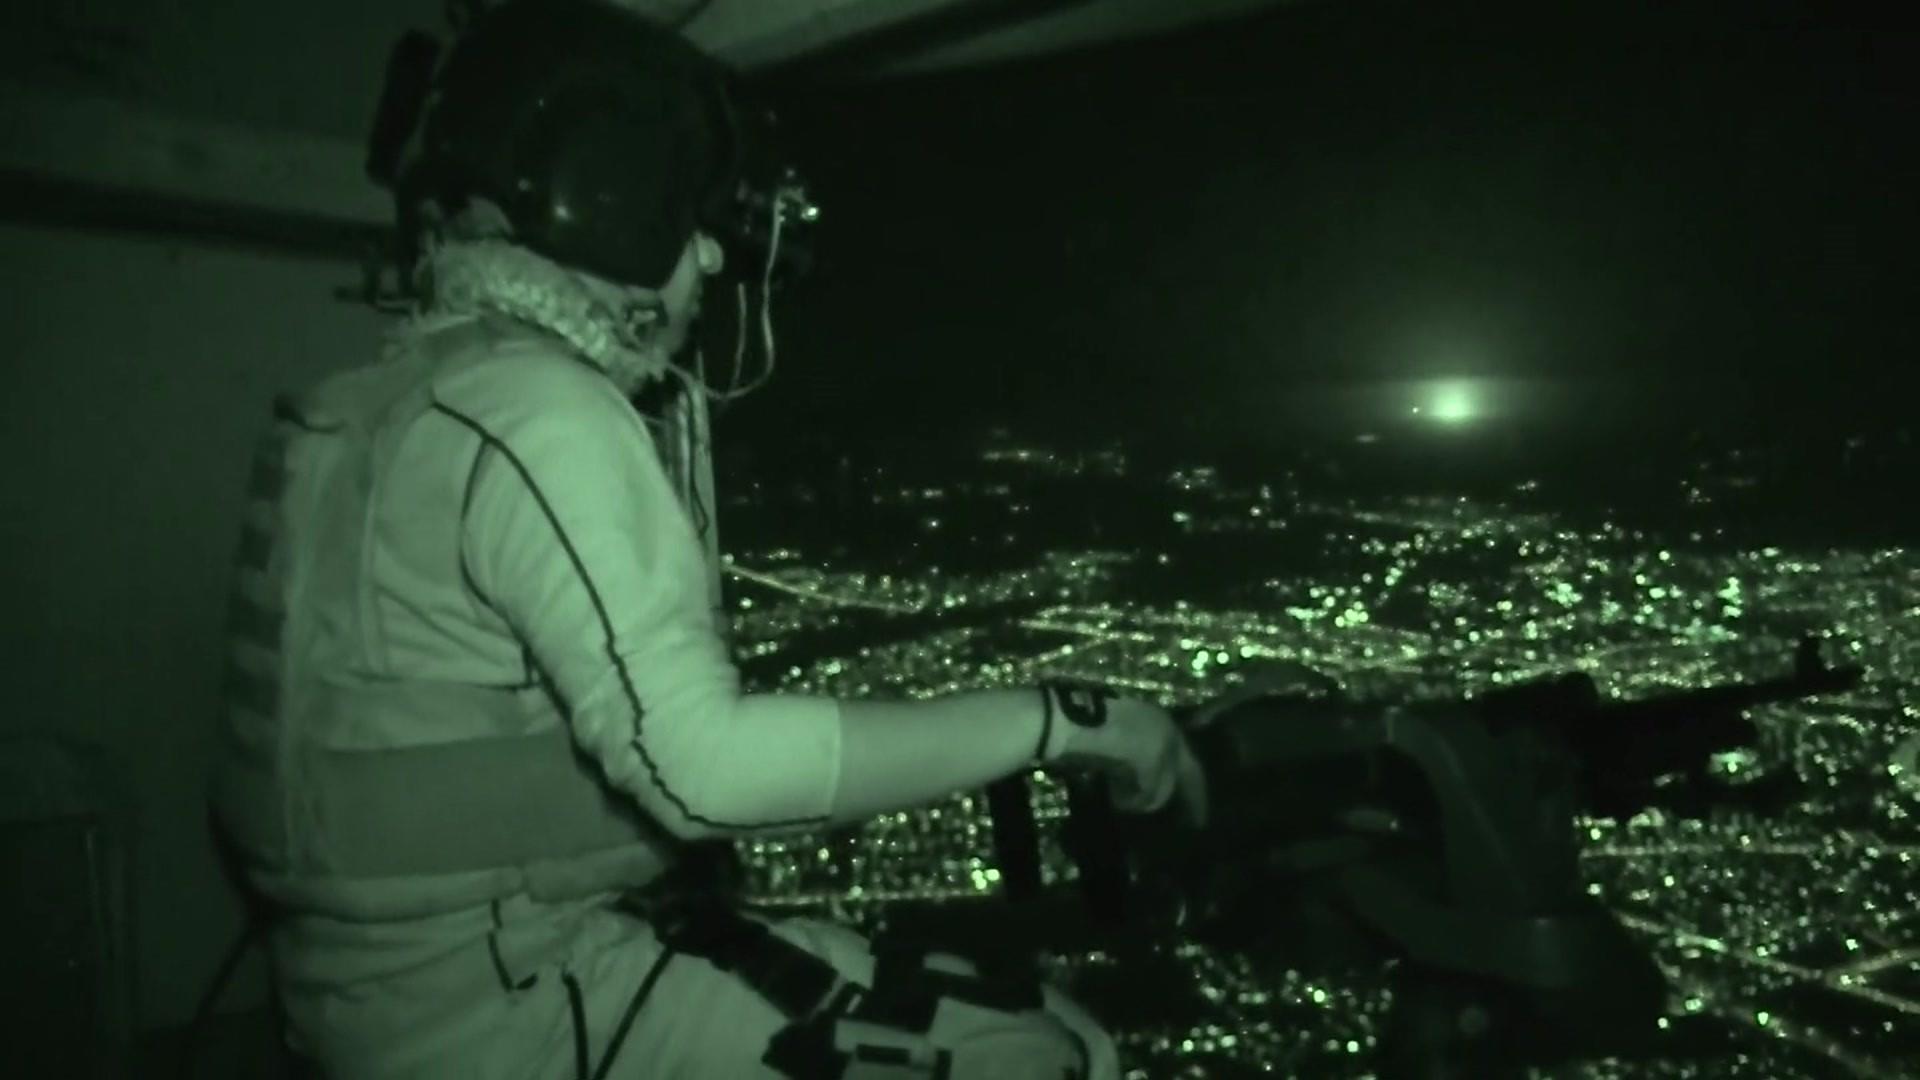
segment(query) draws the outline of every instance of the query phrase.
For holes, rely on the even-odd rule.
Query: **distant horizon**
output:
[[[1007,422],[986,422],[961,428],[866,431],[857,439],[817,431],[797,442],[718,440],[718,483],[723,494],[744,480],[762,477],[776,484],[845,481],[833,462],[843,459],[860,472],[880,464],[906,478],[975,481],[989,465],[980,458],[994,426],[1004,428],[1012,442],[1071,456],[1118,446],[1128,459],[1125,478],[1088,475],[1086,489],[1115,495],[1177,468],[1213,466],[1230,486],[1294,477],[1309,497],[1372,499],[1457,496],[1564,515],[1572,525],[1614,519],[1682,543],[1690,533],[1721,527],[1733,541],[1808,548],[1905,546],[1911,542],[1913,513],[1899,500],[1920,464],[1910,426],[1884,428],[1859,444],[1845,432],[1802,429],[1791,438],[1776,432],[1699,432],[1671,428],[1607,442],[1544,438],[1513,429],[1493,439],[1466,432],[1397,437],[1363,445],[1352,438],[1271,437],[1266,440],[1217,432],[1072,432]],[[1695,504],[1685,492],[1697,480],[1710,500]]]
[[[1531,414],[1522,406],[1505,415],[1471,417],[1454,426],[1355,404],[1382,396],[1397,380],[1318,382],[1280,390],[1270,418],[1261,417],[1248,397],[1216,409],[1172,401],[1157,415],[1139,407],[1104,409],[1095,404],[1060,402],[1039,408],[1024,404],[999,413],[980,407],[943,412],[910,402],[895,412],[846,416],[832,406],[814,406],[799,414],[784,411],[778,382],[719,417],[715,428],[723,443],[766,441],[782,445],[978,443],[996,428],[1058,448],[1088,448],[1113,443],[1157,450],[1187,442],[1199,449],[1227,444],[1268,443],[1276,447],[1342,445],[1369,434],[1384,442],[1513,438],[1569,444],[1568,449],[1649,444],[1665,447],[1695,439],[1727,444],[1755,438],[1825,444],[1857,435],[1890,436],[1917,426],[1904,389],[1837,400],[1812,384],[1736,388],[1718,408],[1708,383],[1666,385],[1659,396],[1636,399],[1631,385],[1612,379],[1531,380],[1558,390],[1563,398]]]

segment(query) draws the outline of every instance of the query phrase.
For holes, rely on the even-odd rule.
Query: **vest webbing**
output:
[[[617,852],[622,886],[643,886],[675,863],[680,844],[629,797],[610,789],[594,764],[574,746],[561,708],[542,687],[506,688],[364,676],[367,628],[360,616],[371,589],[363,547],[376,484],[408,423],[431,406],[431,380],[448,366],[484,358],[498,331],[481,320],[426,337],[422,348],[330,381],[308,400],[276,402],[276,419],[255,460],[230,612],[226,708],[213,801],[220,822],[255,870],[278,879],[346,881],[538,867],[541,880],[567,880],[565,859],[603,868]],[[579,875],[598,889],[608,885],[602,872]]]

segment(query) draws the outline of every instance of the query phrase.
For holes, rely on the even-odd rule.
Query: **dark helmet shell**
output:
[[[600,0],[511,0],[480,15],[453,48],[436,79],[418,164],[397,188],[404,203],[426,199],[452,211],[479,197],[497,204],[512,224],[517,242],[555,261],[625,284],[654,288],[664,284],[701,219],[733,198],[737,152],[726,68],[668,29]]]

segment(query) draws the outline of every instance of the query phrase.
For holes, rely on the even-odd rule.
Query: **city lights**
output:
[[[832,548],[782,538],[815,491],[790,490],[736,508],[732,536],[756,538],[731,564],[735,647],[751,690],[915,698],[1061,677],[1092,681],[1170,704],[1200,702],[1235,685],[1248,662],[1288,660],[1366,698],[1454,698],[1559,672],[1585,672],[1613,698],[1778,675],[1799,634],[1821,628],[1833,663],[1861,663],[1868,679],[1854,692],[1756,710],[1757,745],[1713,758],[1711,779],[1731,790],[1785,771],[1805,785],[1805,800],[1777,818],[1740,811],[1693,817],[1650,810],[1627,820],[1577,820],[1586,884],[1650,950],[1678,993],[1670,1017],[1724,1025],[1733,1048],[1713,1060],[1662,1062],[1657,1076],[1771,1078],[1805,1074],[1813,1058],[1861,1073],[1903,1058],[1920,1028],[1920,807],[1920,713],[1904,701],[1920,649],[1901,621],[1920,601],[1920,567],[1907,549],[1802,549],[1717,543],[1706,521],[1685,540],[1657,538],[1613,518],[1577,527],[1553,514],[1456,496],[1355,497],[1281,476],[1235,477],[1205,464],[1132,474],[1124,461],[1026,445],[918,475],[878,468],[858,488],[866,521],[901,521],[903,536],[938,503],[941,547],[899,552],[891,570],[842,565]],[[1349,1076],[1376,1049],[1390,999],[1383,976],[1329,980],[1189,943],[1172,959],[1205,1013],[1116,1029],[1130,1076],[1202,1075],[1215,1060],[1291,1076]],[[849,830],[740,844],[755,901],[776,909],[826,912],[867,927],[895,900],[974,903],[1001,890],[983,801],[976,792]],[[1045,887],[1068,881],[1074,870],[1061,845],[1065,791],[1035,777]],[[1047,953],[1042,968],[1065,981],[1115,979],[1112,955]],[[1424,402],[1434,422],[1463,423],[1478,414],[1469,386],[1435,386]],[[1652,1076],[1645,1063],[1593,1061],[1581,1076]],[[991,540],[1012,545],[998,567],[961,568]],[[1726,479],[1707,469],[1684,481],[1700,492],[1724,489]],[[1104,484],[1063,515],[1060,492]]]

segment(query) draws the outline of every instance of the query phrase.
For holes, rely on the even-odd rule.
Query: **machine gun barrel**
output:
[[[1679,774],[1697,788],[1711,755],[1755,744],[1760,732],[1746,714],[1756,706],[1797,700],[1852,689],[1860,684],[1864,672],[1860,666],[1828,667],[1820,659],[1818,638],[1806,637],[1797,646],[1793,673],[1777,678],[1692,689],[1628,700],[1601,699],[1585,674],[1560,676],[1547,682],[1519,688],[1511,696],[1501,691],[1477,702],[1493,727],[1519,722],[1551,725],[1578,763],[1589,810],[1604,816],[1632,814],[1651,801],[1655,778]]]
[[[1795,670],[1791,675],[1750,683],[1724,685],[1661,695],[1642,700],[1605,704],[1603,714],[1629,714],[1650,722],[1683,722],[1696,716],[1740,714],[1758,705],[1781,702],[1852,689],[1860,683],[1864,670],[1858,665],[1830,669],[1820,658],[1818,638],[1805,637],[1796,649]]]
[[[1396,1005],[1380,1055],[1383,1076],[1524,1076],[1523,1065],[1648,1052],[1670,988],[1650,955],[1584,887],[1575,840],[1576,814],[1621,815],[1677,797],[1660,778],[1682,772],[1684,795],[1702,805],[1757,801],[1767,783],[1741,785],[1736,799],[1704,782],[1709,753],[1751,743],[1758,733],[1744,713],[1756,706],[1852,689],[1863,680],[1860,666],[1828,668],[1812,636],[1799,643],[1790,675],[1618,701],[1607,699],[1585,673],[1564,673],[1461,700],[1385,703],[1274,694],[1237,701],[1198,727],[1197,713],[1177,713],[1207,774],[1213,819],[1197,833],[1170,812],[1137,817],[1117,814],[1097,777],[1066,776],[1070,811],[1060,840],[1079,870],[1078,890],[1043,889],[1027,776],[1008,777],[988,790],[1005,897],[927,924],[972,925],[977,939],[1034,950],[1100,943],[1147,965],[1146,944],[1169,933],[1294,964],[1347,966],[1396,958]],[[1472,1033],[1454,1023],[1464,1009],[1482,1018]]]

